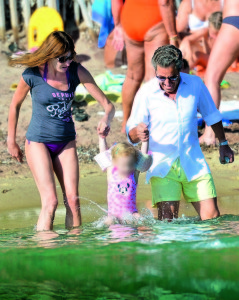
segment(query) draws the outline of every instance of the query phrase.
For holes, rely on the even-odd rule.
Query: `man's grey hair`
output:
[[[166,45],[160,47],[155,51],[151,61],[152,64],[156,71],[158,65],[159,66],[165,68],[169,67],[174,65],[179,72],[182,68],[183,64],[182,65],[183,60],[182,57],[182,53],[179,49],[172,45]]]

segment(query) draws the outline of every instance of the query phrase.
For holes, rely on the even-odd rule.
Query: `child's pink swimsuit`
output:
[[[136,202],[136,194],[137,184],[135,180],[134,172],[130,174],[128,178],[123,179],[118,177],[118,173],[116,168],[112,168],[112,175],[111,180],[108,184],[108,215],[121,219],[126,215],[130,214],[137,213]]]

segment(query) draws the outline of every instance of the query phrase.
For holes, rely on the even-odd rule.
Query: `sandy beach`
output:
[[[7,61],[7,56],[3,53],[0,54],[1,72],[1,82],[0,129],[0,211],[3,213],[18,209],[23,210],[33,208],[40,209],[40,199],[33,179],[25,160],[23,164],[20,164],[11,159],[7,151],[6,141],[7,135],[7,123],[9,106],[14,92],[10,88],[13,83],[17,83],[24,68],[13,68],[8,66]],[[77,137],[77,143],[80,163],[81,175],[80,193],[82,197],[92,199],[106,208],[106,177],[92,159],[98,150],[98,139],[96,131],[97,124],[101,117],[98,113],[104,110],[97,104],[95,104],[83,107],[90,116],[89,120],[84,122],[75,122]],[[235,212],[235,205],[239,206],[236,202],[239,189],[239,174],[238,176],[239,164],[238,156],[239,150],[239,123],[235,123],[225,128],[226,136],[235,152],[235,163],[231,165],[220,165],[219,161],[218,147],[214,148],[203,146],[204,153],[213,173],[219,197],[219,205],[222,213],[230,214]],[[94,76],[105,72],[103,57],[103,50],[97,49],[96,45],[81,38],[76,44],[76,50],[78,59]],[[28,95],[22,106],[17,131],[17,140],[23,151],[24,149],[25,135],[31,116],[31,97]],[[231,73],[226,75],[225,79],[230,83],[230,89],[222,89],[222,100],[239,100],[239,91],[238,84],[239,74],[235,73]],[[140,184],[138,194],[138,198],[139,206],[150,208],[150,202],[151,194],[149,185],[144,185],[144,174],[140,179]],[[108,139],[109,144],[125,140],[125,136],[120,133],[121,118],[116,117],[112,123],[110,135]],[[182,202],[180,214],[195,215],[195,213],[191,206]],[[125,74],[124,70],[118,68],[113,70],[113,73],[118,73]],[[116,111],[122,111],[121,103],[115,103]],[[83,221],[88,221],[92,220],[92,216],[83,217]],[[63,223],[62,217],[56,217],[56,222]],[[86,200],[82,199],[82,204],[87,204]],[[156,216],[156,210],[152,210],[155,216]],[[5,47],[1,44],[1,51]],[[92,189],[92,184],[97,188]]]

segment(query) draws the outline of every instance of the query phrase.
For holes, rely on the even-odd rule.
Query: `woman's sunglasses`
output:
[[[69,59],[70,61],[74,59],[75,55],[75,53],[74,53],[69,56],[62,56],[57,58],[57,59],[59,62],[60,63],[64,63],[68,61]]]
[[[165,82],[166,80],[167,79],[172,82],[175,82],[179,77],[179,75],[178,75],[167,77],[157,76],[156,74],[156,78],[161,82]]]

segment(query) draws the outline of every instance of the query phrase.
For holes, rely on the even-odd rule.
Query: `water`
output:
[[[63,226],[65,211],[58,186],[60,204],[56,214],[54,232],[37,233],[33,229],[40,211],[40,198],[32,178],[8,178],[0,180],[0,192],[5,189],[10,191],[6,193],[0,193],[0,299],[29,299],[33,300],[68,299],[104,300],[108,299],[141,300],[178,300],[239,299],[239,215],[238,195],[239,185],[237,169],[218,171],[215,176],[219,197],[219,205],[222,216],[216,220],[201,222],[197,219],[194,209],[183,201],[180,205],[180,218],[171,223],[156,221],[147,209],[143,210],[144,218],[138,224],[133,220],[128,220],[128,224],[118,224],[108,227],[104,226],[102,219],[107,209],[106,202],[106,178],[100,173],[92,174],[92,169],[87,170],[87,174],[82,171],[80,185],[82,214],[84,223],[80,230],[66,231]],[[144,185],[144,177],[140,177],[137,202],[140,209],[151,206],[150,186]]]
[[[54,232],[48,232],[38,233],[33,231],[33,227],[27,227],[19,229],[0,229],[0,299],[99,299],[152,300],[193,299],[197,300],[212,299],[239,299],[239,262],[238,258],[239,246],[239,216],[231,215],[224,215],[215,220],[200,222],[197,217],[183,217],[170,223],[157,221],[147,209],[143,209],[142,213],[144,217],[136,224],[135,220],[127,221],[132,224],[116,224],[106,227],[102,220],[102,214],[95,218],[94,222],[85,223],[82,228],[68,231],[61,225],[57,225]],[[92,205],[84,208],[84,212],[91,211],[95,215],[97,210],[102,211]],[[30,218],[31,214],[30,210],[26,214],[25,218]]]

